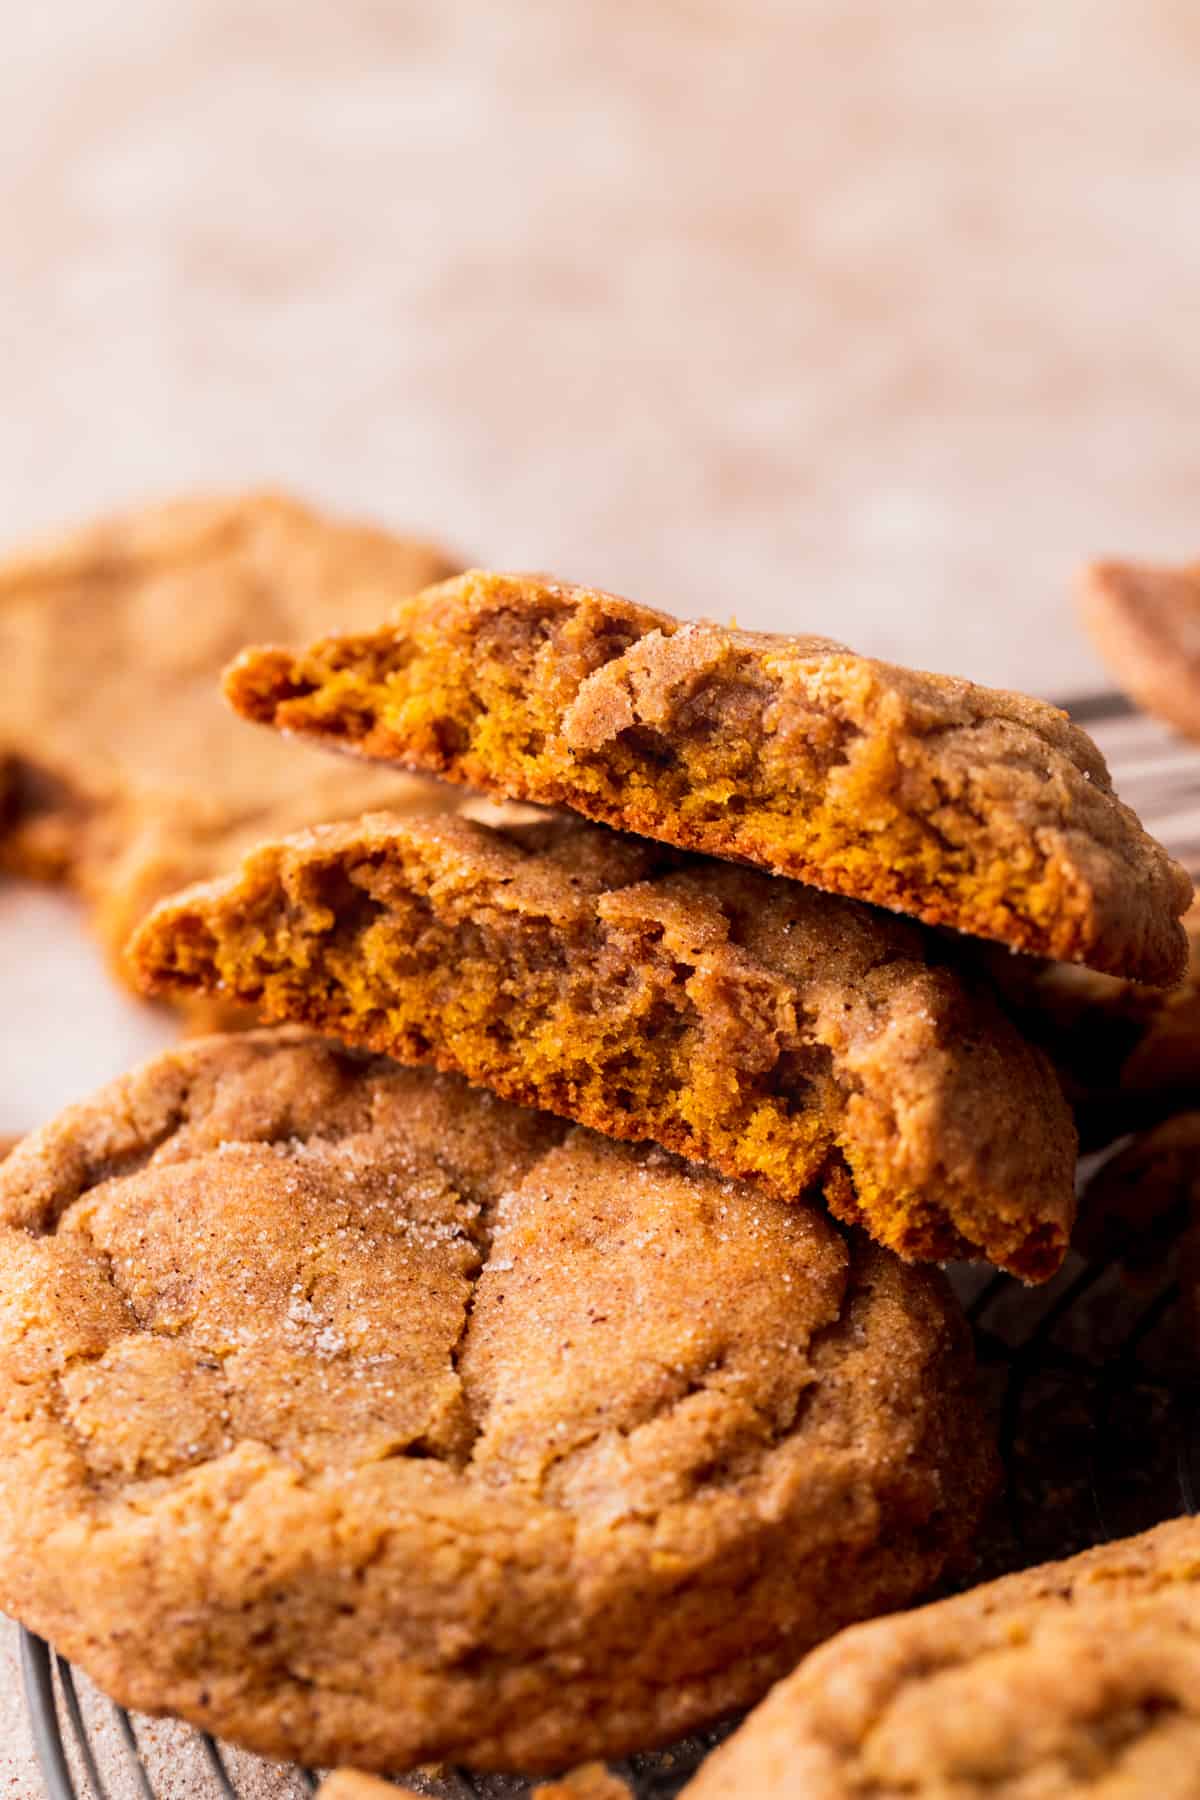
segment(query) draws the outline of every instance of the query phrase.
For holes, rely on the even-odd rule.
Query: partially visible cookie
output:
[[[1097,1148],[1192,1101],[1200,1104],[1200,906],[1193,906],[1183,918],[1188,944],[1188,964],[1182,982],[1173,989],[1160,989],[1103,975],[1075,965],[1000,955],[986,957],[987,968],[1022,1030],[1050,1054],[1074,1110],[1084,1148]]]
[[[114,958],[149,905],[179,886],[221,872],[261,836],[382,806],[438,811],[443,803],[435,784],[326,759],[241,728],[220,701],[218,671],[249,638],[267,631],[298,642],[320,629],[362,629],[403,589],[411,591],[450,572],[452,563],[432,545],[326,517],[280,495],[248,494],[222,499],[174,501],[118,516],[7,558],[0,576],[0,869],[71,884],[86,899],[100,938]]]
[[[1115,796],[1101,752],[1060,710],[1039,701],[882,663],[820,638],[766,634],[677,619],[605,593],[539,577],[474,572],[399,604],[385,625],[320,640],[302,652],[268,648],[245,652],[227,674],[227,694],[243,716],[366,758],[426,771],[506,797],[571,808],[595,820],[676,845],[743,862],[1026,951],[1167,985],[1183,971],[1184,943],[1178,920],[1193,893],[1190,880]]]
[[[501,830],[458,819],[407,820],[381,814],[257,848],[234,876],[163,903],[139,930],[130,957],[151,992],[225,999],[410,1063],[428,1062],[621,1139],[650,1140],[791,1200],[821,1183],[835,1212],[907,1258],[984,1257],[1033,1281],[1050,1277],[1063,1262],[1074,1214],[1075,1131],[1050,1063],[1026,1043],[950,943],[908,921],[808,887],[566,818]]]
[[[316,1800],[396,1800],[397,1795],[409,1795],[414,1791],[379,1776],[350,1768],[339,1768],[327,1776],[321,1783],[317,1791]]]
[[[943,1278],[838,1230],[822,1207],[777,1203],[657,1151],[622,1146],[432,1073],[338,1051],[306,1035],[265,1033],[198,1040],[156,1059],[32,1135],[0,1167],[0,1607],[47,1638],[131,1708],[171,1712],[264,1754],[311,1764],[398,1770],[441,1758],[482,1768],[550,1769],[664,1742],[752,1702],[813,1643],[849,1621],[911,1600],[963,1551],[992,1482],[994,1457],[976,1399],[968,1334]]]
[[[1200,739],[1200,562],[1174,568],[1151,564],[1113,560],[1093,564],[1085,570],[1079,587],[1083,616],[1095,642],[1123,690],[1148,711],[1190,737]]]
[[[628,1785],[600,1763],[590,1763],[574,1770],[559,1779],[535,1787],[530,1800],[632,1800]]]
[[[556,1779],[534,1787],[529,1800],[633,1800],[627,1784],[600,1763],[594,1762],[579,1767]],[[327,1776],[318,1789],[317,1800],[394,1800],[397,1794],[406,1795],[412,1791],[385,1779],[356,1770],[343,1768]]]
[[[1176,1253],[1188,1321],[1200,1346],[1200,1108],[1176,1114],[1134,1138],[1100,1166],[1085,1188],[1080,1221],[1080,1245],[1087,1253],[1116,1255],[1131,1273],[1160,1273],[1171,1252]]]
[[[1042,1568],[1016,1574],[923,1609],[851,1629],[809,1656],[707,1762],[685,1791],[688,1800],[940,1800],[1061,1800],[1090,1794],[1097,1800],[1193,1800],[1200,1791],[1200,1520],[1191,1517]]]

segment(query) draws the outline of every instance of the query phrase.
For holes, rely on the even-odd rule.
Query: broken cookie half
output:
[[[1025,1042],[950,941],[875,909],[803,886],[561,817],[497,830],[463,819],[377,815],[259,846],[233,875],[160,904],[132,940],[135,975],[151,992],[222,995],[255,1008],[263,1019],[301,1023],[350,1045],[463,1074],[509,1099],[571,1118],[618,1139],[650,1140],[790,1201],[821,1185],[833,1211],[909,1259],[983,1257],[1029,1280],[1047,1279],[1062,1263],[1074,1214],[1075,1129],[1049,1059]]]
[[[883,663],[821,638],[758,633],[671,617],[606,593],[539,577],[474,571],[402,602],[374,631],[325,638],[301,652],[270,648],[244,651],[226,676],[226,695],[243,716],[371,760],[428,772],[505,797],[558,806],[656,840],[749,864],[1018,949],[1165,986],[1182,974],[1186,953],[1179,917],[1191,900],[1191,881],[1116,797],[1101,752],[1059,709],[1040,701]]]

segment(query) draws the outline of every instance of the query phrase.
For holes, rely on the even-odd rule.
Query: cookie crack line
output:
[[[1099,750],[1062,712],[1041,702],[878,662],[826,642],[681,623],[615,596],[546,579],[475,571],[402,603],[376,631],[325,639],[298,653],[268,648],[244,652],[226,675],[226,693],[242,716],[376,761],[391,762],[515,799],[560,806],[643,836],[741,861],[1028,951],[1167,986],[1182,973],[1185,951],[1178,919],[1191,897],[1190,880],[1114,795]]]

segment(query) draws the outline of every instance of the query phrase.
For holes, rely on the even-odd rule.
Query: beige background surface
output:
[[[1200,551],[1200,10],[1189,0],[912,0],[893,6],[838,0],[239,0],[67,0],[7,11],[0,74],[0,536],[12,537],[142,494],[272,479],[345,507],[437,531],[480,560],[560,568],[682,611],[736,612],[744,623],[830,631],[876,652],[1060,694],[1099,680],[1064,598],[1073,564],[1107,547],[1180,555]],[[161,1029],[110,995],[67,907],[9,889],[0,896],[0,985],[5,1007],[0,1126],[26,1124],[130,1061]],[[37,1792],[10,1679],[0,1682],[0,1793]]]

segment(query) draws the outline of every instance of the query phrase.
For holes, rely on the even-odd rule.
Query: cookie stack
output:
[[[831,643],[680,622],[608,595],[539,578],[468,573],[401,603],[382,625],[292,651],[249,650],[229,670],[227,695],[245,717],[364,759],[548,810],[498,822],[376,813],[257,846],[237,871],[163,902],[135,933],[130,962],[148,990],[253,1009],[272,1028],[199,1039],[150,1063],[25,1141],[0,1171],[0,1602],[135,1708],[172,1711],[267,1755],[387,1770],[442,1757],[479,1768],[549,1769],[653,1746],[750,1704],[824,1637],[918,1597],[961,1561],[996,1477],[961,1314],[935,1262],[966,1255],[1041,1281],[1061,1266],[1074,1219],[1075,1124],[1052,1063],[998,999],[987,943],[1166,986],[1184,971],[1190,882],[1116,798],[1096,747],[1051,706],[867,660]]]

